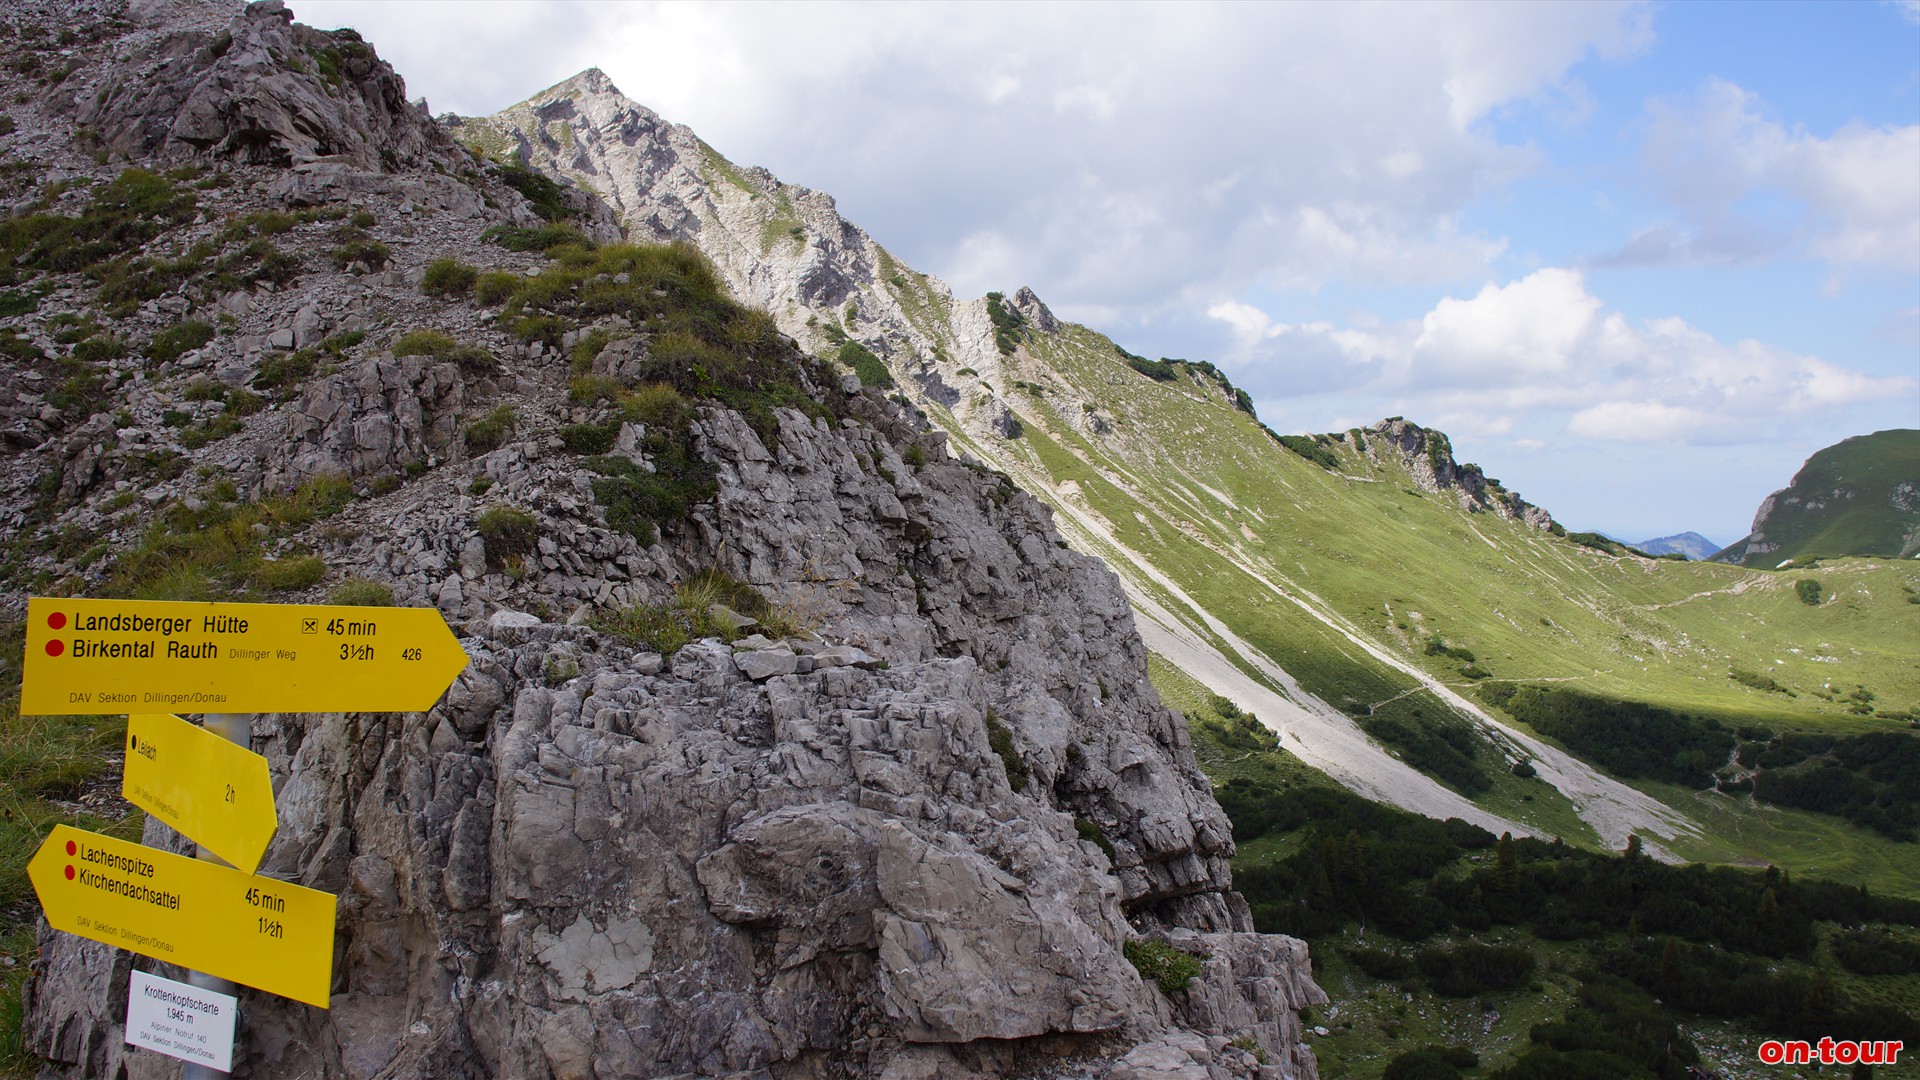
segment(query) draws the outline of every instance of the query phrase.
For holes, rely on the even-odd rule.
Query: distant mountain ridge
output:
[[[1696,532],[1688,531],[1630,544],[1631,546],[1650,555],[1680,554],[1691,560],[1706,560],[1722,549],[1720,545]]]
[[[1872,556],[1906,559],[1920,553],[1920,429],[1891,429],[1848,439],[1812,454],[1787,487],[1767,496],[1756,513],[1750,534],[1712,556],[1715,561],[1758,567],[1773,567],[1793,559],[1848,556]]]

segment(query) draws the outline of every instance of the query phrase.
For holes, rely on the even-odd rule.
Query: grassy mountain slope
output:
[[[1848,439],[1812,454],[1787,487],[1768,496],[1756,516],[1752,533],[1714,556],[1715,560],[1751,566],[1777,566],[1787,561],[1852,555],[1909,558],[1920,552],[1920,429],[1894,429]]]
[[[1428,767],[1418,739],[1392,739],[1395,727],[1444,731],[1460,712],[1407,672],[1409,668],[1464,696],[1496,683],[1572,684],[1604,698],[1654,702],[1738,722],[1835,731],[1893,730],[1920,700],[1910,644],[1920,627],[1920,571],[1886,562],[1847,560],[1788,577],[1723,565],[1649,559],[1589,546],[1487,511],[1467,512],[1452,491],[1423,491],[1402,458],[1365,431],[1315,443],[1336,467],[1329,470],[1281,446],[1202,372],[1162,382],[1136,372],[1106,338],[1066,326],[1057,334],[1028,333],[997,384],[977,379],[953,408],[930,406],[941,426],[964,431],[960,413],[1004,405],[1018,420],[1018,437],[956,436],[1059,506],[1067,532],[1131,580],[1145,622],[1158,607],[1257,680],[1273,681],[1251,653],[1268,656],[1298,682],[1295,700],[1321,699],[1350,715],[1403,758]],[[1731,797],[1702,802],[1682,790],[1640,784],[1706,829],[1650,827],[1675,851],[1719,860],[1759,858],[1857,872],[1884,882],[1902,847],[1817,815],[1754,809]],[[1525,753],[1502,730],[1480,727],[1473,762],[1489,787],[1452,786],[1485,807],[1546,833],[1583,838],[1568,801],[1543,784],[1513,782],[1509,764]],[[1874,691],[1878,715],[1861,715],[1847,695],[1861,685]],[[1823,600],[1810,607],[1795,587],[1802,578],[1820,581]],[[1768,827],[1733,828],[1748,817],[1764,817]],[[1298,736],[1286,745],[1313,760]]]
[[[1688,792],[1607,777],[1482,702],[1488,685],[1550,684],[1780,729],[1891,730],[1920,703],[1911,643],[1920,637],[1920,568],[1872,561],[1831,562],[1789,579],[1741,567],[1642,558],[1598,537],[1556,537],[1546,517],[1448,454],[1443,435],[1406,426],[1281,443],[1212,366],[1145,360],[1086,328],[1058,322],[1031,291],[960,301],[938,279],[910,270],[838,213],[830,197],[731,163],[691,133],[630,102],[592,71],[466,129],[544,170],[591,184],[610,199],[635,237],[688,239],[711,256],[735,293],[767,308],[783,331],[869,381],[892,381],[955,445],[1056,507],[1063,534],[1122,574],[1151,649],[1285,735],[1285,748],[1357,791],[1424,813],[1617,847],[1638,830],[1674,852],[1794,863],[1816,853],[1799,832],[1728,828],[1728,815],[1777,821],[1788,811],[1742,812],[1730,797],[1703,809]],[[1886,841],[1817,815],[1804,815],[1851,842],[1816,847],[1854,851],[1862,872],[1897,861]],[[1801,577],[1819,583],[1818,605],[1804,602]],[[1538,778],[1514,775],[1523,760]]]

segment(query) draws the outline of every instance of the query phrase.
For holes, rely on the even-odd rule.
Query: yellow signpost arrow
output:
[[[23,715],[136,713],[166,710],[231,713],[290,712],[426,711],[469,661],[436,609],[31,598],[20,711]]]
[[[245,873],[253,873],[278,827],[267,759],[216,734],[170,714],[130,714],[122,792],[128,800]]]
[[[336,898],[329,894],[58,824],[29,863],[28,873],[51,927],[323,1008],[329,1006]]]

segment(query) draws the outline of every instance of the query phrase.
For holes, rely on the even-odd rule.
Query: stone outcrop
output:
[[[0,523],[63,540],[30,550],[33,571],[80,592],[111,584],[121,553],[220,520],[265,560],[300,554],[324,564],[325,580],[274,597],[318,602],[341,583],[385,585],[401,605],[438,607],[462,639],[472,664],[425,714],[256,716],[251,741],[273,768],[280,828],[259,872],[339,895],[332,1007],[324,1012],[248,989],[235,1075],[259,1077],[1052,1076],[1312,1077],[1295,1010],[1321,999],[1298,941],[1256,934],[1230,879],[1231,829],[1193,760],[1183,721],[1155,696],[1125,598],[1111,572],[1067,548],[1043,507],[993,470],[957,460],[919,418],[856,380],[802,378],[803,400],[749,414],[694,400],[683,451],[713,478],[686,514],[642,530],[615,520],[595,483],[613,458],[652,476],[667,464],[638,421],[620,421],[605,460],[570,451],[568,435],[619,414],[573,393],[576,373],[628,383],[652,362],[648,326],[611,313],[553,335],[512,335],[475,302],[422,289],[426,265],[448,257],[523,276],[546,260],[485,242],[488,228],[537,220],[497,171],[440,146],[383,68],[321,67],[315,51],[349,40],[291,24],[281,7],[87,2],[88,35],[59,99],[14,110],[35,168],[103,180],[127,164],[192,159],[215,169],[150,252],[213,251],[165,289],[103,315],[81,273],[48,271],[26,283],[44,303],[8,317],[0,390],[10,390]],[[28,1046],[51,1076],[173,1076],[178,1064],[125,1046],[121,1025],[130,970],[180,971],[44,928],[26,1002]],[[657,652],[621,635],[613,614],[662,607],[716,572],[773,606],[762,623],[716,603],[703,610],[733,631]],[[250,523],[223,513],[330,474],[355,478],[356,498]],[[1204,957],[1196,980],[1170,993],[1142,980],[1123,950],[1144,935]],[[125,346],[82,360],[59,316],[86,308]],[[111,163],[56,137],[62,118],[92,108]],[[160,122],[167,107],[226,119],[221,138],[199,144]],[[50,410],[49,384],[75,370],[98,376],[99,399]],[[207,326],[191,348],[141,353],[183,319]],[[440,358],[395,353],[419,329],[459,343]],[[249,277],[248,247],[270,236],[284,273]],[[481,523],[507,509],[530,530],[503,549]],[[842,233],[845,256],[881,260],[870,240]],[[483,440],[472,429],[504,405],[514,418]],[[149,823],[148,844],[185,851],[185,840]],[[30,212],[80,213],[80,190]],[[347,228],[387,251],[341,253]],[[1016,300],[1029,322],[1052,318],[1025,292]],[[593,357],[568,355],[592,331],[604,345]],[[838,288],[828,259],[815,282],[824,297]],[[813,371],[793,352],[756,361]]]
[[[282,439],[269,443],[268,484],[279,488],[326,475],[342,475],[352,478],[383,474],[440,462],[454,445],[461,407],[465,404],[466,381],[458,365],[422,356],[395,357],[385,354],[364,361],[350,372],[329,376],[310,383],[283,421]]]
[[[352,30],[325,32],[294,24],[282,0],[258,0],[218,29],[161,20],[157,39],[141,35],[113,78],[79,101],[75,120],[98,129],[108,151],[135,158],[204,156],[254,164],[296,165],[328,159],[371,171],[463,163],[466,157],[422,110],[406,101],[404,81]],[[151,12],[157,22],[170,12]]]
[[[1367,427],[1363,433],[1369,449],[1380,443],[1389,448],[1420,489],[1430,493],[1448,493],[1467,512],[1489,511],[1544,531],[1555,524],[1547,511],[1527,502],[1492,478],[1488,478],[1478,465],[1463,465],[1454,460],[1450,443],[1444,433],[1393,417]]]
[[[1019,494],[994,507],[997,479],[939,456],[916,471],[895,440],[912,436],[876,398],[859,399],[875,423],[840,427],[783,412],[776,445],[765,446],[736,413],[708,412],[702,451],[720,467],[721,491],[662,569],[714,562],[819,619],[814,639],[693,643],[669,658],[631,652],[589,628],[498,619],[464,637],[473,662],[440,705],[423,716],[260,717],[253,740],[275,766],[282,828],[261,871],[342,894],[334,1008],[326,1015],[250,992],[244,1071],[261,1076],[640,1076],[770,1069],[782,1077],[988,1070],[970,1043],[1046,1039],[1085,1076],[1252,1075],[1259,1067],[1229,1041],[1253,1040],[1279,1076],[1313,1075],[1293,1011],[1318,1000],[1299,942],[1254,934],[1227,877],[1228,827],[1191,761],[1180,720],[1155,701],[1125,601],[1109,572],[1058,545],[1037,504]],[[130,1062],[96,993],[126,973],[99,948],[49,931],[29,1029],[33,1048],[88,1075]],[[1140,927],[1208,958],[1197,981],[1168,998],[1140,979],[1120,950]],[[412,528],[451,547],[460,537],[455,514],[424,512]],[[1022,791],[989,733],[996,722],[1012,732]],[[569,462],[535,456],[535,474],[559,482]],[[1090,821],[1114,855],[1081,836]]]

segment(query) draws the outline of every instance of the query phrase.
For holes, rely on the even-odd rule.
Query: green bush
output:
[[[1155,381],[1167,382],[1176,380],[1180,373],[1179,367],[1165,359],[1154,361],[1135,356],[1129,356],[1126,361],[1129,367]]]
[[[1111,862],[1117,860],[1117,851],[1098,824],[1086,818],[1076,816],[1075,823],[1076,833],[1081,840],[1092,842],[1103,851]]]
[[[1471,1049],[1453,1046],[1429,1046],[1404,1052],[1393,1059],[1386,1068],[1381,1080],[1461,1080],[1463,1069],[1475,1069],[1479,1063],[1479,1058]]]
[[[1335,454],[1310,437],[1294,435],[1274,435],[1273,437],[1284,447],[1301,457],[1331,472],[1339,472],[1339,460]]]
[[[505,271],[488,271],[478,275],[474,283],[474,294],[477,301],[483,305],[495,306],[504,302],[512,296],[524,279],[522,276]]]
[[[563,185],[544,175],[522,165],[502,165],[495,171],[501,180],[527,198],[534,212],[550,223],[573,216]]]
[[[316,369],[319,354],[311,348],[270,356],[262,360],[252,381],[256,388],[269,391],[298,388]]]
[[[681,453],[654,453],[655,471],[650,473],[628,458],[616,456],[590,458],[586,466],[599,475],[591,484],[597,502],[606,509],[608,524],[650,545],[657,540],[659,526],[685,520],[695,504],[713,496],[717,490],[712,466],[689,461]],[[650,431],[648,444],[658,447]]]
[[[1006,771],[1011,789],[1016,792],[1024,791],[1031,779],[1031,770],[1015,747],[1011,731],[1000,721],[994,711],[989,709],[985,718],[991,748],[1001,760]]]
[[[463,296],[475,286],[479,271],[475,268],[452,258],[439,258],[429,263],[425,271],[422,284],[423,291],[432,296]]]
[[[1136,939],[1123,944],[1123,953],[1144,979],[1156,984],[1164,994],[1171,994],[1185,989],[1191,981],[1202,972],[1202,958],[1186,952],[1165,941],[1154,939]]]
[[[336,229],[333,235],[337,245],[330,254],[336,267],[343,270],[355,263],[363,264],[372,270],[379,270],[384,268],[391,255],[391,249],[358,226],[346,225]]]
[[[395,356],[423,355],[439,358],[457,348],[459,343],[449,335],[434,330],[416,329],[403,335],[392,343],[391,350]]]
[[[386,607],[395,605],[395,598],[392,588],[384,583],[356,577],[347,579],[328,593],[328,603],[343,606],[365,606]]]
[[[1012,355],[1026,327],[1024,318],[1013,308],[1005,303],[1003,293],[989,292],[986,296],[989,317],[994,329],[995,344],[998,351],[1004,355]]]
[[[482,239],[514,252],[538,251],[545,252],[566,246],[587,246],[592,244],[579,229],[570,225],[551,224],[532,228],[509,226],[495,226],[482,233]]]
[[[864,386],[887,388],[893,387],[895,382],[884,362],[858,342],[849,340],[839,350],[836,357],[839,363],[852,370]]]
[[[1822,584],[1816,579],[1800,579],[1795,584],[1795,590],[1798,597],[1801,602],[1810,606],[1817,606],[1821,603],[1822,595]]]
[[[562,427],[558,433],[565,447],[573,453],[595,455],[602,454],[612,446],[619,431],[618,425],[575,424]]]
[[[494,506],[482,512],[476,522],[477,531],[482,540],[488,567],[495,570],[505,569],[510,560],[517,561],[533,551],[539,536],[538,520],[532,514],[516,507]]]
[[[189,352],[204,346],[214,338],[215,332],[213,325],[197,320],[187,320],[158,332],[149,341],[143,352],[154,363],[168,363]]]
[[[322,558],[315,555],[304,555],[275,560],[262,560],[256,568],[253,577],[258,586],[270,592],[289,591],[305,588],[318,583],[325,576],[326,568]]]
[[[497,370],[498,362],[485,348],[461,343],[449,335],[431,329],[416,329],[403,335],[392,343],[390,350],[397,356],[419,355],[457,363],[463,371],[474,374],[484,374]]]
[[[648,648],[669,656],[690,642],[710,637],[733,641],[741,632],[733,620],[723,617],[715,608],[723,607],[757,621],[757,629],[773,637],[807,636],[809,630],[788,611],[772,603],[760,591],[714,567],[697,573],[675,588],[672,598],[664,603],[634,605],[597,616],[590,625],[632,647]]]
[[[498,448],[515,429],[518,422],[517,413],[509,406],[503,405],[497,407],[485,417],[470,424],[465,433],[465,442],[470,452],[481,453]]]
[[[109,183],[94,186],[88,206],[76,217],[43,213],[0,219],[0,265],[33,271],[74,272],[100,266],[134,251],[171,228],[191,220],[196,207],[195,195],[179,191],[172,182],[146,169],[129,168]]]

